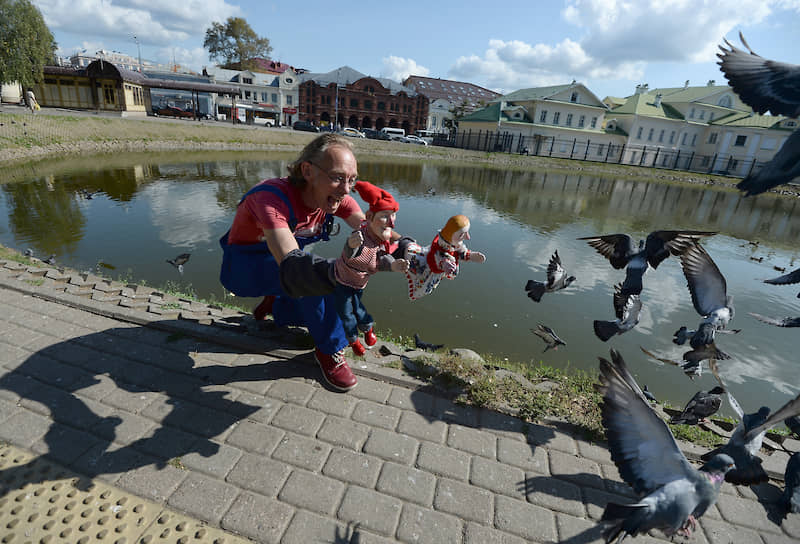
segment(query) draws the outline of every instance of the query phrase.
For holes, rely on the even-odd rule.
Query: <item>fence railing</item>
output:
[[[482,151],[511,153],[617,164],[623,164],[654,168],[713,174],[735,177],[744,177],[764,166],[764,162],[734,154],[699,154],[692,151],[668,149],[663,147],[632,144],[623,145],[595,142],[590,140],[566,139],[540,135],[528,136],[506,132],[465,130],[450,135],[438,134],[434,137],[433,145],[453,147]]]

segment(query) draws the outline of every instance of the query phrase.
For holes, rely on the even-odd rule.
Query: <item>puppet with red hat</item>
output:
[[[390,253],[390,243],[396,216],[399,206],[390,193],[366,181],[358,181],[355,185],[356,190],[369,207],[366,213],[366,219],[358,230],[354,231],[348,238],[341,256],[336,260],[334,268],[337,285],[334,294],[336,308],[342,322],[348,342],[356,355],[364,355],[365,349],[358,337],[359,330],[364,333],[364,338],[368,348],[374,346],[377,340],[373,330],[374,321],[361,302],[363,291],[369,280],[370,276],[379,271],[406,272],[409,263],[404,259],[395,259]]]
[[[444,227],[434,238],[430,246],[420,246],[413,242],[407,245],[404,255],[408,263],[406,273],[409,289],[409,298],[414,301],[432,292],[438,285],[443,278],[454,279],[458,274],[460,261],[484,262],[486,258],[483,253],[468,250],[463,241],[470,239],[469,231],[470,225],[469,219],[463,215],[455,215],[449,219]]]

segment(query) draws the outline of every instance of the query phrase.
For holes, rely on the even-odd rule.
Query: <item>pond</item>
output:
[[[640,239],[656,229],[690,229],[719,231],[703,243],[727,279],[729,293],[735,296],[736,315],[729,326],[743,332],[718,338],[718,345],[733,358],[720,363],[721,374],[747,412],[765,404],[775,409],[798,393],[797,330],[769,326],[754,319],[748,312],[780,317],[800,315],[799,286],[773,286],[760,281],[800,266],[796,244],[800,227],[797,200],[762,196],[743,199],[737,192],[696,186],[626,180],[574,173],[507,170],[482,166],[439,164],[360,157],[360,176],[390,191],[400,203],[396,229],[426,245],[451,215],[465,213],[472,221],[470,248],[488,255],[485,264],[463,263],[457,279],[442,282],[432,295],[410,302],[403,274],[383,273],[372,277],[363,298],[380,331],[406,337],[418,333],[424,341],[471,349],[515,361],[596,372],[598,356],[607,356],[610,346],[619,349],[637,376],[659,398],[681,406],[698,390],[715,386],[710,372],[691,382],[680,369],[651,360],[640,351],[640,346],[667,358],[679,359],[686,348],[672,344],[672,335],[682,324],[694,329],[700,319],[694,310],[678,260],[672,257],[646,274],[641,321],[636,328],[603,344],[592,332],[593,319],[613,319],[612,291],[624,276],[578,237],[623,232]],[[221,253],[217,240],[228,228],[241,195],[259,180],[284,174],[292,154],[124,155],[105,163],[83,160],[36,164],[6,177],[13,180],[0,186],[0,243],[23,251],[29,247],[41,258],[55,253],[57,264],[80,270],[97,269],[109,276],[160,287],[167,283],[205,298],[227,296],[218,281]],[[543,280],[550,255],[556,250],[576,281],[565,291],[545,295],[539,304],[527,298],[523,287],[528,279]],[[539,322],[551,326],[568,345],[543,353],[544,343],[530,332]],[[345,240],[345,227],[340,235],[312,249],[325,257],[337,257]],[[191,253],[183,275],[165,261],[181,253]]]

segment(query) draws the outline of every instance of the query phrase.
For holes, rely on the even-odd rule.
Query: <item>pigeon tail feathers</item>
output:
[[[528,280],[525,289],[527,292],[527,296],[536,302],[540,302],[541,299],[546,290],[546,287],[544,283],[532,280]]]
[[[594,320],[593,324],[595,333],[598,338],[604,342],[608,341],[611,337],[620,332],[619,324],[615,321],[608,321]]]

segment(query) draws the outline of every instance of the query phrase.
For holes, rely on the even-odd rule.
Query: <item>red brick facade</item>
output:
[[[352,83],[339,86],[338,93],[339,106],[337,112],[336,101],[337,92],[335,83],[320,87],[314,80],[307,80],[299,85],[299,119],[311,121],[318,126],[323,126],[333,123],[337,114],[339,127],[372,128],[379,130],[384,127],[404,128],[407,134],[413,134],[415,130],[426,128],[429,100],[418,92],[411,96],[404,91],[393,94],[377,80],[371,77],[364,77]]]

